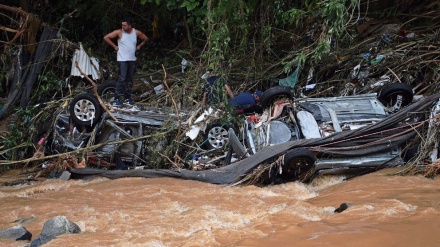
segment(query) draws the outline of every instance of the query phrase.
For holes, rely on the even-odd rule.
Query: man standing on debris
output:
[[[214,104],[218,104],[224,101],[224,97],[225,97],[224,91],[226,90],[227,95],[231,98],[235,97],[234,96],[233,92],[223,79],[216,75],[216,73],[212,71],[209,71],[209,76],[206,80],[206,82],[204,86],[203,91],[202,105],[208,104],[210,105]]]
[[[117,59],[119,72],[115,90],[115,99],[112,106],[121,107],[122,105],[120,97],[124,94],[125,97],[124,104],[130,105],[134,105],[134,104],[131,98],[132,92],[133,78],[135,70],[136,60],[136,51],[140,49],[149,39],[145,34],[140,31],[133,28],[131,18],[124,18],[122,21],[122,28],[109,33],[104,36],[104,41],[116,51],[117,51]],[[111,40],[117,38],[117,45]],[[137,45],[138,37],[142,41]]]

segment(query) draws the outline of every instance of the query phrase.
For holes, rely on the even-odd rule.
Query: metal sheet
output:
[[[78,61],[79,66],[83,72],[89,76],[91,75],[93,80],[95,80],[99,79],[99,62],[97,58],[90,58],[86,52],[84,50],[82,44],[80,44],[80,49],[75,50],[75,52],[72,60],[71,75],[72,76],[79,76],[83,78],[84,77],[80,72],[76,66],[75,62]]]

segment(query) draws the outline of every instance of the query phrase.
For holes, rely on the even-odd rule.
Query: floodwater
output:
[[[384,170],[345,181],[342,177],[326,177],[318,179],[308,185],[295,182],[264,187],[248,186],[231,187],[169,178],[127,178],[112,180],[101,178],[89,181],[79,180],[62,181],[53,179],[26,185],[18,185],[10,187],[0,187],[0,230],[17,225],[19,221],[36,237],[40,234],[44,222],[49,218],[60,215],[66,216],[81,228],[82,233],[62,235],[43,246],[180,246],[184,247],[201,246],[377,246],[440,246],[440,178],[430,179],[418,176],[386,176],[392,171]],[[0,240],[0,246],[27,246],[29,242]],[[341,203],[349,203],[351,207],[340,213],[333,213]]]

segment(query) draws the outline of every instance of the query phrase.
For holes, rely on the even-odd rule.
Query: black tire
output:
[[[314,167],[315,161],[316,163],[316,158],[314,154],[309,150],[305,148],[294,148],[284,155],[282,173],[278,175],[287,181],[296,181],[298,180],[303,181],[307,179],[308,175],[311,175],[310,172]]]
[[[229,141],[229,137],[228,130],[233,127],[230,125],[226,124],[222,124],[218,122],[213,122],[215,123],[208,124],[203,136],[204,143],[203,144],[204,148],[208,150],[215,149],[220,149],[226,146],[226,145]]]
[[[96,124],[100,119],[102,115],[102,109],[97,99],[94,94],[88,93],[85,93],[77,95],[70,104],[70,115],[74,123],[80,126],[92,126]]]
[[[264,108],[266,108],[270,106],[276,99],[283,98],[293,99],[294,97],[294,93],[291,88],[283,86],[276,86],[270,88],[264,92],[260,99],[260,105]]]
[[[116,87],[116,81],[108,81],[104,83],[100,85],[99,85],[97,90],[98,94],[104,102],[111,102],[114,100]]]
[[[388,84],[383,87],[379,93],[377,97],[380,102],[386,107],[391,109],[391,111],[395,112],[408,105],[412,102],[414,94],[412,89],[409,85],[402,83],[391,83],[393,84]]]

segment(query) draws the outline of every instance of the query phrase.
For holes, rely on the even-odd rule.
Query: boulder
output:
[[[57,216],[48,220],[44,223],[42,231],[40,235],[35,239],[31,243],[30,247],[36,247],[44,244],[48,242],[58,236],[63,234],[70,233],[80,233],[81,231],[78,225],[68,219],[64,216]]]
[[[19,225],[17,226],[16,226],[3,230],[0,231],[0,238],[4,238],[16,240],[16,241],[23,240],[31,240],[32,236],[32,233],[31,233],[24,227],[20,225]]]
[[[68,171],[63,171],[60,177],[58,178],[61,180],[69,180],[71,176],[71,173]]]

